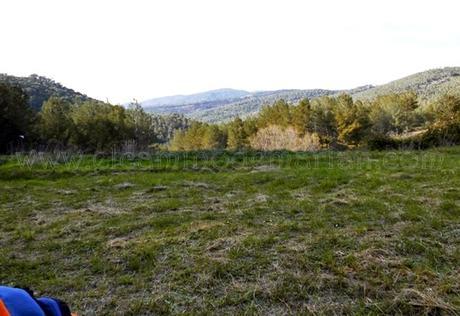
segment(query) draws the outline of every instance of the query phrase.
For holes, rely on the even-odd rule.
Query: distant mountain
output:
[[[271,91],[249,92],[238,90],[238,94],[232,94],[229,98],[225,98],[219,95],[219,99],[214,99],[215,91],[222,91],[217,90],[206,92],[190,96],[181,96],[186,103],[180,103],[164,105],[149,106],[145,106],[147,102],[141,103],[147,111],[160,114],[175,113],[180,113],[195,119],[208,122],[220,122],[227,121],[237,116],[244,117],[257,113],[263,105],[272,103],[282,98],[289,102],[296,102],[304,98],[313,98],[326,95],[330,95],[339,92],[331,90],[313,89],[315,90],[283,90]],[[191,102],[196,98],[196,96],[204,95],[208,97],[206,101]],[[224,89],[225,92],[230,89]],[[171,97],[165,97],[166,100]]]
[[[277,100],[282,98],[289,102],[294,103],[304,98],[312,99],[323,96],[335,96],[343,93],[347,93],[360,100],[372,99],[379,95],[409,91],[416,92],[422,104],[426,103],[437,98],[444,93],[460,93],[460,67],[450,67],[446,68],[435,69],[422,72],[378,86],[369,85],[347,90],[325,90],[321,89],[305,90],[286,90],[251,92],[227,89],[217,90],[186,96],[178,96],[162,98],[141,102],[147,111],[163,114],[174,113],[181,113],[191,118],[207,122],[224,122],[232,119],[237,116],[244,117],[250,116],[258,112],[264,105],[271,104]],[[237,91],[237,94],[227,93],[218,94],[219,91],[230,92]]]
[[[223,122],[228,121],[237,116],[244,118],[256,114],[264,105],[271,104],[280,99],[284,99],[288,102],[293,103],[297,102],[304,98],[312,99],[317,97],[335,94],[338,91],[318,89],[313,89],[311,90],[287,90],[267,91],[257,92],[242,98],[239,100],[216,104],[212,107],[198,107],[198,109],[184,114],[194,119],[209,122]]]
[[[181,103],[177,96],[157,99],[162,101],[155,102],[156,106],[146,106],[149,101],[141,103],[147,111],[161,114],[180,113],[197,120],[208,122],[224,122],[232,119],[237,116],[244,118],[256,114],[264,105],[271,104],[280,99],[284,99],[288,102],[293,103],[297,102],[305,98],[311,99],[323,96],[334,95],[344,92],[353,93],[357,93],[374,87],[372,86],[365,86],[350,90],[336,90],[314,89],[306,90],[292,89],[269,91],[250,92],[235,90],[241,93],[236,98],[234,94],[228,98],[224,98],[219,95],[219,99],[212,99],[216,91],[227,91],[231,89],[215,90],[189,96],[180,96],[185,103]],[[201,96],[204,95],[208,97],[206,101],[193,102],[190,100],[196,100],[196,96]],[[170,101],[170,104],[160,104],[166,101]]]
[[[40,109],[44,101],[48,100],[52,96],[57,96],[64,99],[71,100],[91,100],[88,96],[65,87],[58,83],[48,78],[40,76],[34,74],[27,77],[18,77],[5,74],[0,74],[0,82],[21,87],[29,97],[29,104],[34,108],[38,110]]]
[[[362,91],[351,94],[354,98],[363,100],[375,98],[377,96],[392,93],[399,93],[407,91],[411,91],[416,92],[419,98],[422,103],[438,98],[441,94],[448,93],[460,93],[460,67],[445,67],[447,68],[434,69],[418,73],[381,85]]]
[[[228,89],[218,89],[200,93],[188,95],[179,95],[163,97],[148,100],[141,102],[141,105],[146,108],[158,107],[175,106],[190,104],[211,102],[227,100],[232,100],[241,98],[250,94],[250,92],[242,90]]]
[[[307,90],[291,89],[283,90],[250,92],[242,90],[228,89],[220,89],[189,95],[178,95],[152,99],[141,102],[146,111],[161,114],[179,113],[191,118],[207,122],[224,122],[239,116],[243,118],[257,113],[264,105],[271,104],[277,100],[284,99],[291,103],[295,103],[304,98],[312,99],[323,96],[333,96],[343,93],[348,93],[356,99],[365,100],[372,99],[379,95],[409,91],[416,92],[422,104],[426,103],[437,98],[444,93],[460,93],[460,67],[447,67],[418,73],[378,86],[369,85],[348,90],[335,90],[313,89]],[[53,95],[70,100],[92,100],[87,96],[68,88],[48,78],[36,75],[32,75],[28,77],[17,77],[4,74],[0,74],[0,82],[4,82],[21,87],[29,96],[31,106],[36,109],[40,109],[44,101]]]

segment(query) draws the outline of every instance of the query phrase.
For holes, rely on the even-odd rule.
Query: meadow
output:
[[[80,315],[131,315],[208,314],[229,315],[350,314],[459,315],[460,309],[460,146],[419,151],[362,151],[303,153],[275,152],[205,152],[146,155],[83,156],[72,154],[32,154],[0,157],[0,283],[30,287],[39,294],[61,297]]]

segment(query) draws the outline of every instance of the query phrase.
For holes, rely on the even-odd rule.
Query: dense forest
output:
[[[30,106],[28,95],[19,87],[0,83],[0,152],[4,153],[27,149],[51,150],[58,149],[71,149],[88,152],[110,151],[114,149],[125,150],[154,149],[169,141],[177,129],[186,129],[190,124],[190,120],[179,114],[160,116],[146,113],[139,104],[135,103],[125,107],[94,100],[83,100],[79,98],[72,100],[53,96],[43,103],[39,112]]]
[[[241,149],[306,151],[324,148],[344,149],[348,148],[365,147],[372,149],[382,149],[407,147],[416,148],[456,144],[460,143],[460,97],[456,95],[446,94],[426,106],[420,106],[417,95],[413,92],[405,92],[397,94],[381,95],[370,101],[355,101],[350,95],[344,94],[334,97],[321,97],[313,100],[305,99],[292,106],[282,99],[264,107],[256,116],[244,120],[237,118],[227,124],[217,125],[195,122],[186,131],[177,131],[170,145],[170,150]]]
[[[378,86],[366,85],[354,89],[338,90],[313,89],[309,90],[294,90],[262,91],[244,94],[233,94],[226,98],[219,94],[218,100],[211,98],[215,91],[204,94],[192,95],[187,97],[183,96],[179,98],[163,98],[140,102],[147,111],[160,114],[173,113],[180,113],[197,120],[210,123],[221,123],[230,121],[237,116],[244,118],[252,116],[258,113],[262,107],[268,104],[272,104],[279,99],[283,99],[290,104],[296,104],[305,98],[314,99],[323,96],[332,96],[336,97],[342,94],[349,94],[356,100],[366,101],[374,99],[378,96],[412,91],[417,94],[419,104],[423,107],[438,99],[442,94],[458,94],[460,90],[460,67],[445,67],[447,68],[434,69],[418,73]]]
[[[51,79],[34,74],[27,77],[18,77],[5,74],[0,74],[0,83],[16,86],[22,89],[28,97],[28,102],[31,107],[39,111],[44,102],[48,100],[50,97],[55,96],[67,101],[78,100],[83,101],[94,100],[85,95],[63,86]]]
[[[29,148],[51,150],[55,148],[74,149],[86,152],[108,152],[114,150],[160,150],[185,151],[227,149],[232,150],[274,150],[313,151],[325,148],[341,149],[361,147],[380,149],[405,147],[420,148],[460,143],[460,96],[448,93],[442,95],[435,100],[422,106],[416,93],[405,92],[380,95],[370,100],[354,100],[351,95],[325,96],[310,100],[306,97],[294,105],[281,98],[263,107],[258,114],[243,120],[238,117],[227,123],[211,124],[190,120],[179,114],[163,116],[147,113],[137,102],[125,107],[93,100],[69,99],[53,96],[44,102],[39,112],[30,106],[27,93],[19,87],[0,83],[0,123],[2,127],[0,137],[0,152],[10,152]]]

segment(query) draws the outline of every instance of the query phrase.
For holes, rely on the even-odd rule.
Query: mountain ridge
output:
[[[215,123],[228,121],[237,116],[244,118],[255,114],[265,105],[271,104],[277,100],[284,99],[290,103],[295,103],[304,98],[312,99],[324,96],[334,96],[344,93],[350,94],[355,99],[366,101],[383,94],[398,93],[409,91],[416,92],[422,105],[428,103],[443,94],[448,93],[460,94],[460,67],[446,67],[432,69],[417,73],[394,80],[382,85],[367,85],[351,89],[338,90],[316,89],[289,89],[258,91],[250,91],[228,88],[216,89],[188,95],[178,95],[149,99],[140,103],[146,111],[162,115],[175,113],[182,114],[190,118],[202,121]],[[29,97],[29,103],[34,109],[39,110],[44,102],[51,96],[57,96],[71,101],[78,100],[95,100],[84,94],[66,87],[51,79],[34,74],[27,77],[18,77],[0,73],[0,82],[18,86],[22,88]]]
[[[350,94],[354,99],[363,100],[363,101],[372,99],[380,95],[394,93],[399,93],[407,91],[414,91],[419,97],[419,101],[424,104],[433,100],[443,93],[460,93],[460,67],[446,67],[427,70],[406,76],[381,85],[366,85],[351,89],[334,90],[318,89],[310,89],[306,90],[298,89],[289,89],[266,91],[251,92],[247,95],[242,96],[236,99],[231,99],[209,100],[205,102],[188,102],[171,106],[162,105],[155,107],[145,106],[146,111],[162,114],[179,113],[200,121],[215,123],[228,121],[237,116],[244,118],[255,114],[265,105],[270,104],[277,100],[282,98],[291,103],[297,102],[303,98],[307,98],[311,99],[323,96],[335,96],[342,93]]]
[[[79,100],[83,101],[90,100],[94,100],[86,95],[66,87],[59,83],[49,78],[35,74],[32,74],[26,77],[15,76],[4,73],[0,73],[0,83],[5,83],[11,85],[20,87],[28,95],[30,106],[36,110],[39,110],[44,102],[53,96],[59,97],[70,101]]]
[[[248,91],[229,88],[220,88],[186,95],[182,94],[169,96],[165,96],[146,100],[141,102],[141,106],[146,107],[171,106],[193,103],[215,101],[223,100],[228,99],[234,99],[251,94],[252,93]]]

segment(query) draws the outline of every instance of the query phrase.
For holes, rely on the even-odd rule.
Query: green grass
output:
[[[283,153],[196,153],[127,159],[115,158],[65,157],[53,164],[43,157],[3,157],[0,167],[0,283],[31,287],[40,294],[63,298],[80,315],[227,314],[460,314],[460,147],[417,152],[359,152],[303,154]]]

